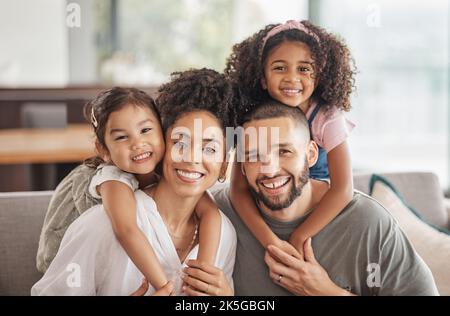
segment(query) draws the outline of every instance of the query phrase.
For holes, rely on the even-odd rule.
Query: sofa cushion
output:
[[[42,192],[32,192],[0,193],[0,273],[0,296],[5,295],[29,295],[31,286],[42,276],[36,269],[36,255],[40,233],[47,208],[52,192],[50,191],[44,191]]]
[[[381,173],[380,175],[389,181],[401,195],[408,204],[421,214],[426,221],[443,228],[450,228],[448,225],[449,221],[448,215],[444,203],[444,198],[443,191],[440,185],[438,177],[435,174],[427,172],[405,172],[401,173]],[[354,187],[364,193],[369,194],[369,184],[372,174],[356,174],[354,177]]]
[[[438,289],[441,295],[450,295],[450,283],[448,279],[448,262],[450,262],[450,236],[448,232],[444,233],[437,230],[420,219],[413,210],[410,209],[404,202],[401,196],[399,196],[392,184],[382,177],[374,176],[371,189],[371,196],[381,203],[391,214],[397,221],[400,227],[404,232],[419,255],[429,267],[434,277]]]

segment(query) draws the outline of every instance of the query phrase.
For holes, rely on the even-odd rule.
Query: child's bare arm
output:
[[[230,197],[233,207],[246,225],[254,235],[266,249],[269,244],[279,245],[280,241],[264,221],[258,211],[255,203],[248,188],[248,183],[241,171],[240,162],[233,164],[230,191]]]
[[[215,265],[215,259],[220,240],[221,226],[221,217],[216,204],[206,191],[198,203],[195,211],[200,220],[199,235],[199,250],[197,258],[199,261],[203,261],[213,265]]]
[[[136,202],[134,194],[130,187],[125,184],[118,181],[106,181],[98,186],[97,190],[102,197],[104,207],[111,221],[114,232],[118,240],[130,258],[145,277],[157,290],[163,287],[168,281],[162,268],[148,240],[137,224],[136,209]]]
[[[291,236],[290,241],[300,253],[303,253],[303,245],[306,240],[316,234],[334,219],[353,198],[353,181],[350,155],[347,142],[345,141],[329,152],[327,156],[330,179],[330,188],[325,194],[309,217],[299,226]]]

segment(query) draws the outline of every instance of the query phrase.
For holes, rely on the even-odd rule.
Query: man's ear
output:
[[[241,172],[245,177],[246,175],[244,166],[244,162],[240,162],[239,165],[240,163]]]
[[[267,83],[265,78],[264,75],[261,79],[261,85],[263,89],[263,90],[267,90]]]
[[[310,168],[315,165],[318,159],[318,153],[319,151],[318,146],[316,142],[312,140],[309,140],[307,146],[307,155],[308,165]]]
[[[101,159],[105,162],[109,162],[110,160],[110,158],[108,150],[97,140],[95,142],[95,146],[97,153]]]

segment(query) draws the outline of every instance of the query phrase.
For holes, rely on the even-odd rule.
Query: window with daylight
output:
[[[351,136],[352,159],[355,169],[382,171],[408,171],[415,170],[435,172],[439,176],[441,184],[447,188],[449,184],[449,51],[449,28],[450,10],[448,1],[432,0],[424,2],[403,0],[395,1],[382,0],[374,1],[345,0],[341,1],[325,0],[311,2],[311,18],[314,22],[344,37],[352,52],[358,69],[356,80],[357,90],[352,99],[353,108],[348,116],[358,124]]]
[[[109,1],[97,0],[98,27],[97,32],[99,47],[99,77],[103,83],[157,85],[167,80],[169,73],[195,67],[207,67],[222,71],[233,44],[245,38],[269,23],[275,23],[289,19],[306,19],[308,15],[308,0],[281,0],[275,2],[271,0],[172,0],[113,0]]]

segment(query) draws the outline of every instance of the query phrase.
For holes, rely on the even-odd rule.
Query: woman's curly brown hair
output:
[[[247,112],[270,97],[267,91],[262,88],[261,81],[264,75],[264,65],[269,53],[283,42],[288,41],[297,41],[302,42],[309,46],[314,62],[314,73],[318,78],[318,84],[311,96],[328,109],[334,106],[347,112],[351,109],[350,100],[350,95],[354,87],[354,76],[356,68],[348,48],[342,39],[307,21],[300,22],[320,39],[318,44],[314,37],[300,30],[292,29],[280,32],[269,38],[263,48],[263,40],[269,31],[279,24],[271,24],[240,43],[234,45],[226,64],[225,73],[232,82],[240,96],[240,101],[236,110],[238,113]]]
[[[162,85],[159,89],[159,95],[156,100],[157,106],[162,119],[162,126],[164,133],[178,119],[184,114],[195,111],[203,110],[209,112],[215,116],[221,124],[224,134],[227,126],[234,126],[234,95],[231,83],[224,75],[209,69],[203,68],[201,69],[193,69],[182,72],[175,72],[171,74],[172,80],[168,83]]]

